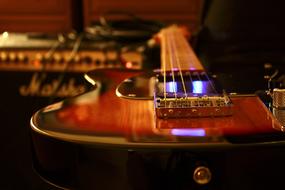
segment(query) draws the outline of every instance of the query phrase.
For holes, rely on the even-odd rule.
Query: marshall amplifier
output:
[[[4,178],[0,180],[0,186],[5,189],[50,189],[51,187],[46,184],[35,175],[32,168],[28,128],[30,118],[35,111],[53,102],[83,93],[91,89],[85,81],[84,76],[85,72],[98,68],[126,67],[136,69],[140,69],[142,65],[143,59],[142,53],[135,49],[120,45],[113,41],[88,40],[80,38],[71,39],[64,41],[60,41],[60,37],[55,36],[32,34],[12,34],[5,32],[0,35],[0,79],[1,89],[0,100],[2,123],[2,131],[0,136],[2,155],[0,161]],[[15,176],[17,176],[17,183],[15,183]]]
[[[139,51],[128,50],[112,41],[103,42],[99,41],[88,41],[84,39],[62,42],[55,36],[28,34],[11,34],[4,32],[0,37],[0,62],[1,82],[3,87],[6,87],[2,89],[1,102],[2,106],[15,101],[26,102],[20,100],[32,99],[32,103],[28,107],[35,107],[39,108],[49,103],[53,99],[57,100],[80,94],[88,90],[84,78],[85,72],[99,68],[126,67],[136,69],[141,69],[143,58]],[[35,104],[36,100],[44,100],[38,105]],[[23,108],[19,103],[16,108]],[[11,105],[5,109],[13,109]],[[24,110],[27,111],[27,106]]]

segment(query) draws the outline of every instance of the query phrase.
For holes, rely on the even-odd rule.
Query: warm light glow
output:
[[[84,74],[84,78],[90,83],[93,85],[95,85],[96,82],[90,77],[86,74]]]
[[[126,62],[126,68],[132,68],[133,66],[132,62]]]
[[[32,62],[34,67],[36,68],[40,68],[41,66],[41,62],[39,60],[35,60]]]
[[[206,133],[204,129],[202,129],[198,128],[200,129],[173,129],[171,130],[171,134],[177,136],[190,136],[197,137],[206,136]]]
[[[2,33],[2,37],[3,39],[7,39],[9,37],[9,33],[6,31]]]

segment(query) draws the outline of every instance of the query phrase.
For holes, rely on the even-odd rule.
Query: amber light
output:
[[[33,64],[36,68],[40,68],[41,64],[42,63],[38,60],[34,60],[33,63]]]
[[[125,66],[127,67],[125,68],[129,68],[129,69],[133,67],[133,63],[131,62],[126,62]]]

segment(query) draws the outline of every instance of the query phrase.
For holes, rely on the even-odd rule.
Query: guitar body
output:
[[[125,69],[99,69],[86,74],[85,78],[94,86],[93,90],[85,94],[53,104],[42,109],[33,115],[31,122],[31,133],[33,152],[33,162],[36,171],[48,182],[60,187],[70,189],[113,189],[136,190],[169,189],[273,189],[282,184],[283,178],[276,169],[284,171],[285,167],[282,163],[285,157],[284,149],[285,139],[283,128],[258,97],[251,95],[238,95],[226,97],[212,96],[210,91],[208,96],[190,96],[186,92],[185,84],[189,84],[182,74],[180,79],[174,78],[174,74],[167,78],[164,73],[164,83],[160,86],[159,79],[160,71],[145,72]],[[191,94],[199,92],[209,88],[213,81],[205,81],[205,76],[197,74],[189,75],[193,87]],[[165,88],[164,93],[157,92],[157,87],[171,85],[168,93]],[[175,93],[180,81],[186,93]],[[222,100],[230,102],[229,106],[223,104]],[[172,79],[170,83],[165,82],[168,78]],[[177,96],[183,94],[182,99]],[[219,105],[215,106],[218,101]]]
[[[281,133],[282,128],[261,101],[255,96],[239,96],[231,97],[234,105],[234,112],[232,116],[224,117],[200,118],[184,118],[177,120],[171,119],[167,120],[154,117],[153,101],[148,99],[131,99],[118,96],[117,88],[124,79],[141,75],[138,71],[115,69],[99,70],[89,73],[89,78],[101,83],[99,88],[96,84],[94,90],[86,94],[51,105],[41,110],[34,115],[31,122],[32,126],[32,135],[34,154],[34,165],[36,169],[46,180],[63,187],[74,189],[108,189],[120,187],[120,189],[157,189],[158,187],[189,188],[193,187],[198,188],[236,188],[237,183],[242,180],[238,187],[246,188],[249,183],[259,188],[255,180],[256,176],[264,178],[269,182],[272,177],[272,172],[266,172],[267,164],[274,165],[276,159],[281,161],[285,156],[282,152],[285,136]],[[212,175],[212,181],[205,186],[195,183],[192,176],[195,169],[200,166],[206,166],[210,168]],[[257,172],[262,168],[263,173]],[[227,183],[223,183],[226,178]]]

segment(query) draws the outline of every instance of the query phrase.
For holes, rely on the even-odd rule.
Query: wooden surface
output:
[[[6,31],[21,32],[64,32],[72,30],[72,28],[78,28],[90,25],[93,21],[98,21],[100,15],[110,11],[119,11],[132,13],[142,18],[169,23],[177,23],[186,25],[193,30],[196,30],[200,23],[200,17],[203,5],[203,0],[180,0],[176,1],[168,0],[148,0],[144,1],[132,0],[83,0],[83,5],[82,10],[77,10],[82,8],[78,7],[78,2],[70,0],[51,0],[47,1],[41,0],[26,0],[22,1],[12,0],[0,0],[0,32]],[[109,17],[112,20],[123,19],[117,15]],[[75,15],[80,13],[82,12],[83,20],[80,15]]]
[[[26,0],[22,1],[14,0],[0,0],[0,32],[6,31],[15,32],[49,32],[53,33],[70,31],[72,27],[71,12],[71,0],[47,0],[49,1],[41,0]]]

